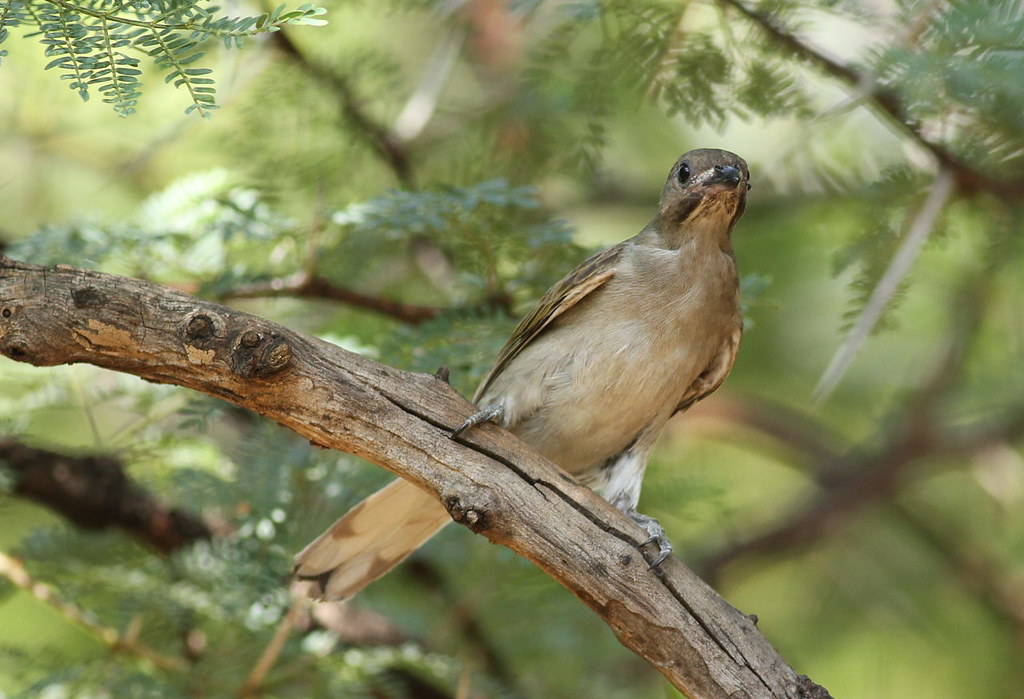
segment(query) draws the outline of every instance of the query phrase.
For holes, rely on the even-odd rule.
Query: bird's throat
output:
[[[731,231],[736,218],[737,206],[737,197],[724,192],[721,196],[705,198],[687,219],[675,225],[662,221],[656,227],[658,234],[658,246],[667,249],[679,249],[685,246],[691,246],[701,249],[713,250],[717,249],[731,253]]]

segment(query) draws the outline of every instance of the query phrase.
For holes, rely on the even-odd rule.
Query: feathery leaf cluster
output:
[[[0,43],[7,39],[11,28],[18,27],[27,32],[26,37],[37,37],[51,60],[45,68],[59,70],[61,78],[84,100],[88,100],[93,89],[122,116],[133,114],[141,94],[141,56],[148,57],[163,75],[165,82],[186,90],[191,101],[185,113],[196,112],[204,117],[217,107],[212,69],[194,66],[203,56],[210,41],[220,39],[228,48],[241,46],[244,38],[279,30],[285,25],[321,25],[325,9],[309,4],[290,11],[283,6],[258,16],[234,17],[222,16],[218,6],[205,6],[198,0],[141,0],[125,3],[114,0],[87,0],[77,3],[60,0],[1,0],[0,5]]]
[[[942,12],[921,17],[915,3],[905,3],[899,22],[920,28],[912,43],[889,43],[876,46],[869,54],[871,67],[877,72],[880,84],[901,95],[906,107],[905,117],[937,131],[946,133],[956,150],[1006,176],[1019,177],[1024,165],[1024,93],[1021,89],[1021,77],[1024,73],[1024,6],[1013,0],[995,0],[991,2],[953,2]]]

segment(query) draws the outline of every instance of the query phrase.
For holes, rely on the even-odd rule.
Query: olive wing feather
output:
[[[617,263],[625,246],[625,242],[595,254],[583,262],[548,290],[531,312],[521,320],[502,349],[494,366],[481,383],[474,397],[475,402],[479,400],[491,383],[526,346],[536,338],[557,319],[614,276]]]

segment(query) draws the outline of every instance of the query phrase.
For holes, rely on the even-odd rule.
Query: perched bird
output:
[[[731,152],[702,148],[685,154],[674,164],[662,192],[656,216],[638,235],[592,256],[554,285],[516,328],[473,398],[480,410],[455,431],[455,435],[485,421],[496,421],[641,524],[658,546],[657,566],[672,550],[659,522],[635,511],[649,454],[668,419],[718,389],[733,365],[742,331],[738,278],[731,242],[731,231],[744,210],[749,177],[746,162]],[[442,504],[409,482],[398,479],[360,503],[296,556],[295,576],[316,582],[310,595],[327,599],[346,599],[387,572],[452,520]]]

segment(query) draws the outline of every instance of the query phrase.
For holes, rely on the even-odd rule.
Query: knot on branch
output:
[[[29,355],[30,347],[28,340],[23,335],[11,332],[3,334],[0,344],[0,353],[16,361],[26,361]]]
[[[485,511],[475,507],[464,505],[460,499],[456,496],[452,496],[445,499],[444,504],[448,512],[454,521],[464,525],[474,532],[479,533],[488,529],[488,519]]]
[[[203,349],[208,349],[210,344],[216,339],[217,332],[223,324],[220,318],[214,314],[206,312],[197,312],[187,317],[181,329],[181,336],[186,343]]]
[[[85,286],[87,287],[76,288],[71,291],[72,300],[76,308],[82,309],[87,308],[96,308],[102,306],[106,301],[106,297],[104,293],[94,286]]]
[[[0,309],[0,354],[18,361],[25,361],[29,355],[30,345],[26,336],[14,329],[14,321],[7,322],[17,314],[17,307],[4,305]]]
[[[293,354],[290,344],[279,333],[248,329],[239,334],[232,352],[232,371],[245,378],[260,377],[268,377],[286,368],[291,362]]]

